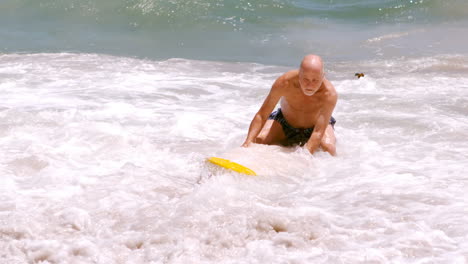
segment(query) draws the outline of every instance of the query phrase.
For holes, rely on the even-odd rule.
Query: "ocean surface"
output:
[[[468,263],[468,4],[465,0],[398,0],[193,0],[0,0],[0,263],[60,263],[73,264],[96,263],[401,263]],[[338,157],[321,152],[311,155],[302,148],[258,145],[241,149],[251,120],[277,77],[298,65],[302,57],[309,52],[321,55],[325,61],[326,75],[338,91],[339,100],[334,112]],[[245,176],[217,168],[205,161],[210,156],[225,157],[254,169],[259,176]],[[364,72],[365,78],[356,79],[355,72]]]

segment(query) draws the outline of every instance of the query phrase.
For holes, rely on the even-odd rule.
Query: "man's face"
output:
[[[324,75],[322,71],[314,71],[308,70],[310,71],[303,70],[301,69],[299,73],[299,81],[301,89],[306,96],[311,96],[316,93],[322,84]]]

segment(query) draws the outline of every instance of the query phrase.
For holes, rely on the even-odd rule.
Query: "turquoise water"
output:
[[[468,22],[468,4],[462,0],[439,1],[435,0],[402,1],[397,0],[375,1],[368,0],[334,1],[243,0],[239,1],[217,0],[186,1],[180,0],[165,1],[157,0],[99,0],[95,1],[49,0],[3,0],[0,4],[0,51],[5,53],[18,52],[78,52],[99,53],[157,59],[178,58],[231,61],[261,62],[288,65],[294,64],[306,53],[319,53],[328,60],[356,60],[404,56],[421,56],[467,52],[468,41],[465,35]]]

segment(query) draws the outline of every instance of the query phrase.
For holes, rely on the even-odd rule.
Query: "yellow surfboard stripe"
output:
[[[209,160],[208,161],[212,163],[227,169],[235,171],[243,174],[252,175],[257,175],[254,171],[246,167],[239,164],[226,159],[219,158],[215,157],[211,157],[207,159]]]

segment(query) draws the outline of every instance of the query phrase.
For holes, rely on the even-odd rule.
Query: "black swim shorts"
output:
[[[290,125],[284,117],[280,107],[279,109],[275,111],[270,114],[269,119],[275,120],[281,124],[282,128],[287,140],[286,145],[291,146],[289,145],[294,145],[298,144],[302,146],[308,141],[315,127],[307,128],[296,128]],[[332,116],[329,122],[334,129],[334,125],[336,122],[335,118]]]

